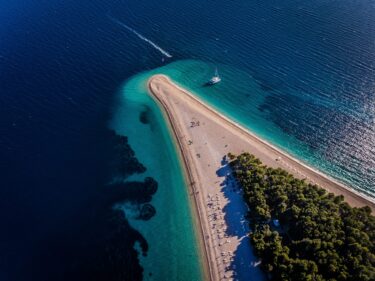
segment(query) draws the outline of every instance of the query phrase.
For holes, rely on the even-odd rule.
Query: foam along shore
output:
[[[248,230],[246,224],[242,218],[246,214],[247,210],[242,200],[241,191],[235,184],[224,156],[230,152],[234,154],[249,152],[259,158],[264,164],[275,168],[279,167],[299,178],[303,178],[307,181],[316,184],[337,195],[344,195],[346,202],[355,207],[368,206],[374,211],[375,207],[374,200],[358,193],[304,164],[258,137],[205,104],[190,93],[173,83],[166,75],[153,75],[148,82],[149,91],[151,95],[160,105],[171,128],[185,168],[186,178],[191,189],[191,193],[198,217],[197,222],[201,235],[207,272],[211,280],[253,278],[257,280],[262,279],[259,263],[254,256],[247,236]]]

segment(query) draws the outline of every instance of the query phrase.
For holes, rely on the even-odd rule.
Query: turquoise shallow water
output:
[[[181,60],[156,69],[139,74],[126,81],[118,96],[111,126],[120,134],[129,136],[129,142],[135,152],[137,157],[149,169],[144,176],[154,177],[159,183],[159,189],[152,203],[156,207],[157,215],[148,222],[132,219],[132,207],[127,203],[117,206],[124,210],[133,227],[141,232],[150,245],[148,256],[141,259],[142,265],[145,269],[145,279],[150,280],[164,280],[173,276],[179,280],[200,280],[202,276],[198,257],[197,240],[193,227],[191,208],[189,204],[188,192],[184,182],[178,157],[165,121],[158,106],[147,93],[147,79],[155,74],[164,74],[169,76],[173,81],[192,92],[218,110],[235,120],[261,137],[313,167],[322,171],[352,186],[356,186],[345,170],[323,159],[318,150],[314,150],[301,141],[288,134],[268,119],[267,112],[262,110],[262,106],[270,93],[266,91],[262,85],[248,73],[240,69],[225,65],[218,65],[223,81],[212,87],[206,87],[204,84],[211,75],[215,65],[197,60]],[[139,175],[132,178],[139,179]]]

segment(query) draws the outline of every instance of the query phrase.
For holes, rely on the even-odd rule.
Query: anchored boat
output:
[[[209,80],[207,84],[209,85],[213,85],[218,83],[221,82],[221,77],[219,76],[217,68],[215,70],[215,75]]]

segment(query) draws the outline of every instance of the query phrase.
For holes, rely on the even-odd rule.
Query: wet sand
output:
[[[263,275],[259,267],[259,263],[253,253],[247,236],[248,230],[244,216],[247,212],[247,208],[242,199],[241,189],[235,184],[225,157],[228,153],[239,154],[243,152],[248,152],[255,155],[265,164],[275,168],[279,167],[284,169],[299,178],[303,178],[312,183],[316,184],[337,195],[344,195],[346,201],[352,206],[370,206],[373,211],[375,207],[375,201],[352,190],[319,172],[313,169],[261,139],[205,104],[187,91],[176,85],[167,77],[163,75],[155,75],[149,79],[148,85],[151,95],[161,106],[176,142],[184,168],[192,199],[195,205],[196,223],[200,233],[203,259],[205,263],[206,279],[215,280],[231,280],[238,279],[263,280]]]

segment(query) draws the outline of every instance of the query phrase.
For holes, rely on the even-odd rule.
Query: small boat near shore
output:
[[[218,83],[221,82],[221,77],[219,76],[217,68],[215,70],[215,74],[207,83],[207,85],[213,85]]]

